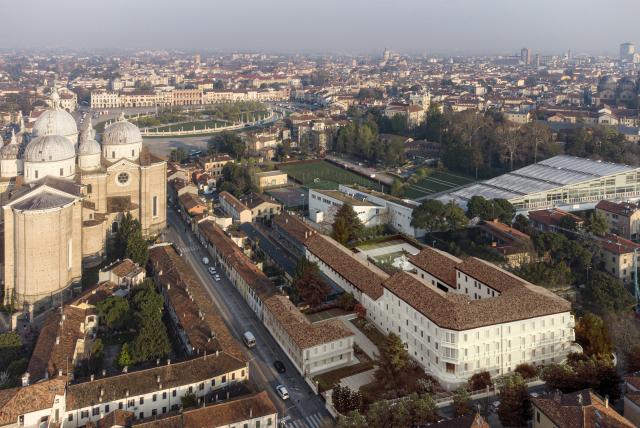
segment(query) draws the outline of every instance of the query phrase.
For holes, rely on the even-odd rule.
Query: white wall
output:
[[[343,205],[343,202],[334,198],[310,189],[309,194],[309,212],[324,212],[324,222],[333,223],[335,215],[340,207]],[[382,215],[385,211],[385,207],[366,205],[360,205],[354,204],[353,208],[361,221],[366,227],[374,226],[382,223]]]

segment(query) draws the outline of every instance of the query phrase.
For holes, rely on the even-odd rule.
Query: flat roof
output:
[[[313,189],[314,192],[319,193],[345,203],[349,203],[353,206],[377,206],[377,205],[367,201],[354,198],[348,195],[337,190],[317,190]]]

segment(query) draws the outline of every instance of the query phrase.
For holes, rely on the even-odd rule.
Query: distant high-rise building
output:
[[[385,47],[383,54],[383,61],[387,61],[389,60],[391,56],[391,52],[386,48]]]
[[[635,45],[632,43],[626,42],[628,43],[622,43],[620,46],[620,58],[621,60],[633,58],[635,51]]]
[[[194,57],[194,64],[197,68],[198,67],[201,65],[201,58],[200,54],[195,54]]]
[[[521,60],[523,63],[528,65],[531,64],[531,50],[528,48],[522,48],[521,51]]]

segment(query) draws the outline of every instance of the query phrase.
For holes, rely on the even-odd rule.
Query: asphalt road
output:
[[[250,362],[250,377],[259,388],[267,390],[278,409],[280,418],[287,415],[291,417],[291,421],[285,426],[297,428],[320,428],[325,420],[330,423],[330,417],[321,398],[316,396],[296,370],[258,318],[244,301],[239,293],[219,269],[221,280],[217,283],[208,272],[207,266],[202,263],[202,257],[207,255],[203,247],[183,221],[173,210],[169,208],[168,213],[169,227],[165,233],[166,240],[174,243],[182,248],[185,261],[190,264],[200,281],[204,284],[226,325],[240,342],[244,331],[251,331],[256,337],[256,346],[248,351],[252,358]],[[274,391],[277,384],[283,384],[289,389],[290,399],[284,402]],[[277,360],[284,362],[288,370],[283,374],[277,373],[272,363]]]

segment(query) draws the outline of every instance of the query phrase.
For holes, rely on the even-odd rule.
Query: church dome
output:
[[[102,138],[102,142],[104,146],[129,145],[142,143],[142,136],[137,126],[126,120],[122,113],[118,120],[105,128]]]
[[[78,130],[75,120],[72,115],[60,107],[60,98],[57,90],[54,86],[50,100],[51,108],[42,113],[35,122],[33,128],[33,134],[37,137],[51,135],[57,135],[66,137],[72,142],[77,141]]]
[[[17,140],[16,136],[14,132],[12,133],[11,141],[5,145],[0,148],[0,160],[13,160],[18,159],[20,149],[20,145]]]
[[[65,137],[58,135],[47,135],[35,138],[27,145],[24,154],[24,160],[27,162],[53,162],[67,160],[71,158],[75,158],[75,149],[73,144]]]

